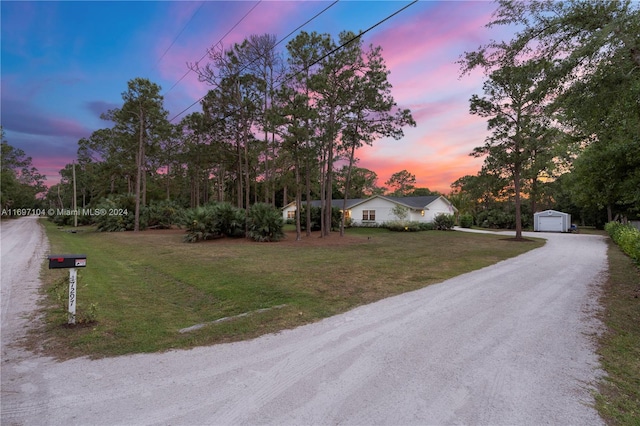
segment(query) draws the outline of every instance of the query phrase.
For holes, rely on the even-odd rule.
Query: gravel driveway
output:
[[[394,424],[518,424],[591,425],[604,424],[593,407],[592,390],[600,373],[593,337],[601,324],[593,318],[598,308],[599,285],[606,272],[606,245],[602,236],[568,234],[534,234],[549,239],[545,246],[509,260],[415,291],[363,306],[320,322],[249,341],[156,354],[135,355],[91,361],[83,358],[60,362],[28,354],[7,344],[19,338],[27,322],[19,317],[30,312],[36,299],[38,263],[46,254],[45,237],[33,218],[2,223],[2,425],[22,424],[109,425],[163,424],[178,425],[231,424]]]

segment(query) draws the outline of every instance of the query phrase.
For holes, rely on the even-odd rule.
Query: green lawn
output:
[[[607,374],[600,384],[599,393],[596,397],[598,410],[609,425],[640,425],[640,268],[611,241],[608,252],[609,264],[609,275],[601,301],[604,308],[602,318],[607,328],[606,332],[600,337],[598,353],[603,367]]]
[[[49,222],[44,222],[51,245],[51,253],[82,253],[87,255],[87,267],[78,269],[78,321],[89,318],[94,304],[96,322],[67,327],[65,314],[60,303],[56,304],[56,290],[66,289],[67,270],[43,270],[43,277],[49,292],[46,331],[46,350],[61,358],[87,355],[95,357],[183,348],[249,338],[315,321],[382,298],[423,287],[522,253],[542,245],[542,240],[520,243],[507,240],[500,236],[457,232],[432,231],[412,233],[394,233],[381,229],[349,229],[344,239],[336,234],[321,240],[315,235],[300,242],[293,241],[290,235],[286,241],[275,243],[257,243],[246,240],[223,239],[194,244],[182,243],[182,233],[173,231],[98,233],[89,228],[73,233],[58,228]],[[209,325],[188,333],[179,333],[181,329],[245,313],[253,314]]]
[[[54,290],[65,288],[66,270],[43,270],[43,277],[48,293],[45,326],[34,333],[34,340],[48,354],[62,359],[85,355],[96,357],[184,348],[249,338],[315,321],[382,298],[423,287],[519,254],[545,244],[540,239],[519,244],[498,235],[434,231],[414,233],[394,233],[379,229],[349,229],[344,240],[337,235],[321,240],[315,235],[300,242],[289,240],[278,243],[257,243],[224,239],[194,244],[183,243],[180,232],[98,233],[87,227],[74,234],[44,221],[51,244],[51,253],[83,253],[88,255],[88,267],[79,270],[78,313],[80,319],[90,316],[91,304],[95,305],[96,322],[69,327]],[[608,329],[599,339],[599,356],[608,376],[602,382],[596,396],[598,409],[609,424],[640,425],[640,270],[612,243],[609,250],[610,275],[603,294],[603,319]],[[181,329],[226,318],[231,320],[206,325],[195,331],[180,333]]]

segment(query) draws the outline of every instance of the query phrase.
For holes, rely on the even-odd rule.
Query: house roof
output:
[[[442,196],[439,195],[406,197],[396,197],[377,195],[367,198],[347,199],[346,208],[349,209],[373,199],[378,198],[384,199],[397,204],[413,209],[425,209],[430,204]],[[342,209],[345,201],[342,199],[332,199],[332,207],[336,207]],[[321,207],[321,201],[317,200],[311,201],[311,206],[316,207]],[[284,208],[296,204],[293,202],[288,204]],[[446,198],[442,197],[444,199],[450,204]],[[303,201],[303,206],[307,203]],[[455,205],[451,207],[455,209]]]
[[[534,213],[534,216],[543,216],[541,215],[548,216],[569,216],[569,214],[567,213],[549,209],[550,210],[541,211]]]
[[[360,198],[358,199],[348,199],[346,204],[346,208],[348,209],[369,199],[370,198]],[[332,199],[332,207],[336,207],[342,209],[343,207],[344,199]],[[312,207],[321,207],[321,200],[313,200],[309,202]],[[293,201],[284,206],[283,209],[287,207],[295,205],[295,201]],[[302,201],[303,208],[307,204],[306,201]]]
[[[421,209],[425,208],[440,197],[439,195],[434,195],[432,196],[425,196],[403,197],[394,197],[380,196],[380,197],[391,201],[395,203],[404,205],[411,208],[417,209]]]

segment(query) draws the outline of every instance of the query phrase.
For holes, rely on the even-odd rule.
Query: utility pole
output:
[[[77,208],[76,187],[76,179],[75,164],[75,160],[72,164],[73,178],[73,201],[74,221],[74,227],[77,227],[77,221],[78,213]]]

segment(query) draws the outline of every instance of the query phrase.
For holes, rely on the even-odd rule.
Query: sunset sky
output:
[[[170,119],[175,117],[207,92],[208,86],[187,70],[186,63],[201,60],[208,47],[220,42],[227,48],[253,34],[274,33],[278,41],[332,3],[320,1],[215,1],[195,2],[167,1],[139,2],[119,1],[15,2],[2,0],[1,6],[1,123],[9,144],[25,151],[50,185],[59,182],[59,170],[76,158],[78,140],[110,124],[98,118],[102,112],[122,105],[122,92],[126,91],[128,81],[137,77],[147,78],[161,86]],[[485,119],[469,115],[469,99],[473,93],[481,94],[483,77],[481,73],[461,77],[456,61],[464,51],[474,50],[491,39],[511,39],[511,33],[503,28],[490,30],[485,27],[496,7],[494,3],[482,1],[420,1],[364,35],[364,44],[381,45],[390,75],[394,97],[399,106],[412,111],[418,127],[406,129],[403,140],[379,140],[357,152],[360,166],[376,171],[380,187],[395,172],[405,169],[416,175],[418,186],[449,193],[451,182],[465,175],[477,173],[483,161],[469,156],[474,147],[482,145],[487,132]],[[389,1],[348,1],[342,0],[301,29],[308,32],[330,33],[335,39],[341,30],[365,30],[411,2]],[[198,104],[174,119],[175,124],[186,114],[201,110]],[[282,50],[295,33],[279,45]]]

